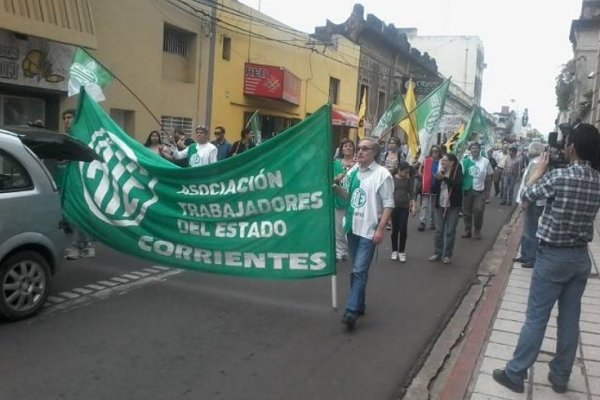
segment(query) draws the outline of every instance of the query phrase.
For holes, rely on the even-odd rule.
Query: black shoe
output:
[[[519,384],[513,383],[506,375],[505,370],[501,369],[495,369],[493,372],[493,379],[498,383],[514,392],[519,393],[524,393],[524,383]]]
[[[526,258],[525,260],[524,258],[520,256],[520,257],[513,258],[512,261],[515,262],[521,263],[526,262]]]
[[[425,229],[425,224],[421,223],[418,228],[418,231],[424,231]]]
[[[530,269],[534,267],[532,266],[534,266],[532,262],[522,262],[521,265],[522,268],[525,268]]]
[[[366,310],[364,309],[360,310],[357,312],[358,317],[359,316],[363,316],[365,314]]]
[[[506,205],[506,202],[504,201],[502,201],[498,204],[502,205]]]
[[[559,385],[554,382],[552,378],[550,373],[548,373],[548,381],[551,383],[552,389],[555,393],[566,393],[567,391],[567,385]]]
[[[461,238],[471,238],[471,233],[469,232],[465,232],[462,236],[461,234]]]
[[[346,325],[348,330],[353,330],[356,323],[357,316],[354,312],[346,311],[343,316],[341,322]]]

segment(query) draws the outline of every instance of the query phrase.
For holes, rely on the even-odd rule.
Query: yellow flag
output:
[[[407,93],[405,99],[406,110],[409,112],[409,118],[405,119],[399,123],[399,126],[406,132],[408,141],[408,154],[407,161],[411,164],[416,161],[419,155],[420,147],[418,133],[418,129],[416,116],[416,112],[413,112],[417,106],[417,102],[415,92],[415,83],[411,79],[408,84]]]
[[[446,142],[444,146],[445,146],[447,152],[449,153],[453,153],[454,151],[455,144],[456,144],[459,138],[464,132],[465,128],[465,124],[461,122],[461,124],[457,130]]]
[[[358,136],[359,140],[360,140],[364,139],[365,135],[365,129],[366,107],[366,103],[367,91],[365,90],[363,94],[361,102],[358,113],[358,119],[359,117],[358,126]]]

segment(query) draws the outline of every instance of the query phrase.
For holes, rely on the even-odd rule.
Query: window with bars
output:
[[[174,116],[161,116],[161,123],[164,130],[167,131],[171,130],[177,127],[182,128],[186,134],[191,134],[193,129],[193,120],[190,118]]]
[[[190,40],[191,34],[187,33],[183,31],[167,25],[166,24],[164,28],[163,45],[163,51],[167,53],[173,54],[184,58],[188,58],[189,52]]]

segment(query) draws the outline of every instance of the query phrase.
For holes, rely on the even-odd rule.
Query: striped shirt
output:
[[[584,246],[593,239],[593,222],[600,205],[600,173],[591,168],[591,164],[587,161],[580,160],[572,162],[567,168],[555,169],[547,173],[531,186],[526,188],[523,193],[523,198],[531,202],[542,199],[547,199],[547,204],[540,219],[537,232],[537,238],[551,245],[559,247],[569,247]]]
[[[506,160],[503,173],[506,175],[519,175],[520,173],[520,168],[522,164],[522,159],[519,157],[511,157],[509,156]]]

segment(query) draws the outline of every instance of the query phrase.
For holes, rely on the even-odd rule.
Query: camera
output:
[[[559,132],[550,132],[548,135],[548,145],[546,149],[549,155],[549,163],[551,167],[556,168],[563,168],[568,166],[568,162],[565,158],[564,151],[564,145],[565,139],[573,129],[569,124],[559,124],[560,135],[559,139]]]

